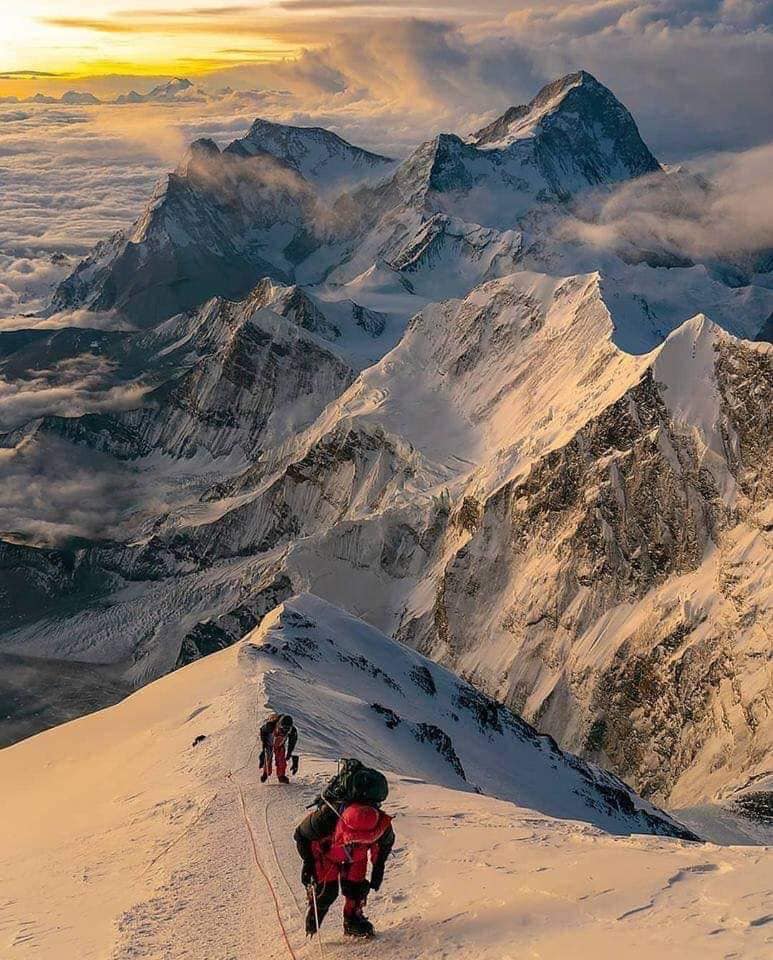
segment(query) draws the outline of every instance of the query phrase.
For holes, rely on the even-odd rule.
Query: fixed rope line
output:
[[[273,900],[277,918],[285,944],[292,960],[298,960],[289,938],[282,918],[279,898],[268,874],[262,864],[258,855],[257,843],[252,825],[247,813],[245,800],[241,786],[236,782],[243,818],[249,834],[254,862],[266,883]]]
[[[170,843],[169,843],[149,862],[143,873],[143,876],[156,864],[185,836],[191,831],[208,811],[218,797],[217,790],[210,799],[190,823],[183,828]]]
[[[270,828],[268,813],[270,802],[267,802],[264,808],[264,819],[266,832],[277,868],[294,902],[300,919],[305,923],[305,914],[299,903],[293,888],[289,882],[280,862]],[[315,887],[313,881],[306,890],[310,893],[311,902],[314,910],[317,940],[320,956],[324,960],[326,954],[323,946]]]
[[[218,798],[220,792],[216,790],[210,799],[190,823],[183,827],[173,840],[166,845],[147,865],[144,869],[142,877],[154,866],[192,830],[203,817]],[[259,733],[252,745],[248,756],[244,764],[236,770],[236,774],[247,768],[251,762],[260,739]],[[226,779],[232,780],[233,775],[231,769],[225,775]]]
[[[268,814],[270,802],[269,800],[264,807],[264,820],[266,832],[271,849],[274,861],[281,876],[295,904],[298,913],[301,920],[305,920],[305,914],[299,903],[293,887],[289,882],[280,862],[270,827]]]

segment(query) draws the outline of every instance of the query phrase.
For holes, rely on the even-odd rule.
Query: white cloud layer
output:
[[[252,92],[228,94],[209,101],[124,105],[25,104],[23,110],[7,109],[0,117],[0,316],[11,327],[19,315],[40,309],[55,282],[67,271],[67,261],[51,262],[54,252],[77,258],[94,243],[131,223],[146,201],[158,176],[173,166],[190,140],[209,135],[221,144],[244,133],[255,116],[329,127],[355,143],[393,155],[405,155],[417,142],[440,131],[470,132],[515,102],[527,101],[545,81],[582,66],[610,86],[634,113],[646,141],[660,159],[675,160],[720,150],[736,152],[764,145],[773,139],[769,83],[773,72],[772,3],[768,0],[560,0],[488,2],[478,18],[453,19],[470,8],[452,0],[442,8],[452,22],[410,20],[361,22],[341,33],[341,20],[318,23],[322,35],[330,38],[326,48],[307,51],[296,61],[235,67],[209,76],[205,84],[211,91],[227,85]],[[755,178],[746,211],[757,231],[758,211],[771,209]],[[716,204],[710,223],[721,235],[727,226]],[[125,87],[143,89],[136,77],[127,79]],[[732,205],[740,210],[744,202],[735,192]],[[605,226],[616,210],[613,203],[605,213]]]
[[[151,508],[164,509],[147,481],[132,465],[113,461],[108,456],[80,448],[53,437],[49,437],[41,444],[34,442],[23,446],[20,451],[0,449],[0,470],[3,476],[3,496],[0,502],[0,533],[21,533],[26,540],[42,544],[59,545],[73,537],[104,539],[127,536],[123,524],[138,502],[150,502]]]
[[[563,235],[596,247],[624,252],[628,249],[660,250],[697,261],[729,260],[740,263],[761,251],[773,251],[773,143],[738,153],[727,153],[708,158],[694,165],[697,176],[676,171],[666,178],[654,176],[623,184],[611,194],[598,198],[590,197],[580,205],[580,216],[563,220],[559,229]]]
[[[75,416],[102,410],[128,409],[140,405],[148,387],[135,384],[107,385],[113,368],[105,359],[85,352],[77,357],[61,361],[48,369],[27,371],[26,376],[10,381],[0,376],[0,431],[11,429],[30,420],[44,415]]]

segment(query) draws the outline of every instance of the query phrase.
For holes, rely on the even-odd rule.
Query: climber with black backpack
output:
[[[301,880],[307,891],[309,904],[306,920],[306,932],[310,937],[315,934],[340,890],[345,899],[343,914],[344,933],[349,936],[368,938],[374,935],[373,926],[364,914],[368,893],[379,889],[383,881],[385,864],[395,842],[392,819],[379,808],[388,795],[388,784],[383,774],[365,766],[356,759],[343,760],[338,773],[315,802],[316,808],[297,827],[294,837],[298,851],[303,861]],[[369,860],[371,865],[371,878],[366,879]]]
[[[265,720],[260,729],[260,736],[262,748],[259,759],[259,766],[262,771],[260,779],[264,784],[272,772],[272,768],[275,763],[278,782],[285,784],[290,783],[287,774],[287,765],[290,764],[291,772],[296,775],[298,768],[298,755],[294,754],[298,735],[292,717],[288,715],[281,715],[274,713]]]

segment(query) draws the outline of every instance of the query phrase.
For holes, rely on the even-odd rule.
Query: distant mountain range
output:
[[[771,274],[688,257],[632,235],[621,249],[589,246],[561,227],[631,180],[669,188],[676,208],[691,174],[664,169],[645,145],[629,112],[602,83],[583,71],[561,78],[472,135],[440,134],[400,161],[352,146],[330,131],[256,120],[247,135],[220,149],[212,140],[196,140],[129,229],[101,242],[57,288],[43,325],[0,335],[0,374],[20,392],[39,381],[74,392],[78,415],[6,418],[0,451],[21,491],[0,546],[1,649],[27,658],[110,664],[110,697],[117,683],[136,686],[239,640],[293,593],[314,593],[446,665],[572,750],[615,771],[647,797],[681,807],[747,796],[768,772],[773,747],[769,658],[773,603],[771,543],[773,366]],[[144,96],[164,101],[191,94],[188,81],[174,81]],[[84,497],[72,497],[68,476],[89,479]]]
[[[85,106],[103,104],[169,103],[180,102],[207,102],[220,100],[239,94],[228,87],[213,91],[207,91],[184,78],[173,78],[155,86],[143,95],[134,90],[111,99],[103,99],[89,92],[70,90],[58,97],[40,93],[24,98],[13,96],[0,97],[0,103],[64,104]]]

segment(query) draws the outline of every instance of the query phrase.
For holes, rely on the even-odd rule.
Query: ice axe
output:
[[[259,755],[259,769],[263,769],[265,765],[265,750],[262,750]]]

